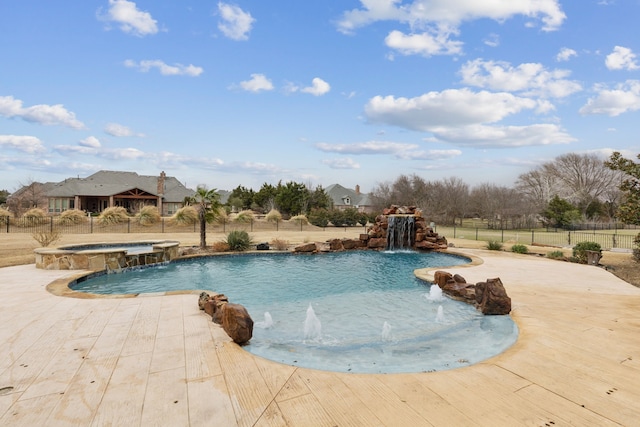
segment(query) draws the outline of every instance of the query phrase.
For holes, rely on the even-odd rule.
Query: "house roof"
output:
[[[346,188],[339,184],[332,184],[325,189],[325,191],[332,201],[334,205],[345,206],[345,199],[349,198],[350,202],[350,206],[367,206],[369,203],[369,199],[368,194],[358,193],[354,190]]]
[[[105,197],[119,194],[134,189],[138,189],[158,197],[158,184],[159,176],[138,175],[134,172],[110,171],[103,170],[95,173],[85,178],[69,178],[53,185],[46,193],[49,197],[99,196]],[[184,198],[192,196],[195,192],[187,188],[178,180],[174,177],[166,176],[164,180],[164,193],[163,198],[165,202],[182,202]]]

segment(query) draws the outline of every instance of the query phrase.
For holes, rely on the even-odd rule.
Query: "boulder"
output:
[[[235,343],[242,345],[247,343],[252,338],[253,324],[254,323],[245,307],[239,304],[231,303],[227,303],[221,308],[222,316],[222,320],[221,324],[224,330]]]
[[[206,301],[204,305],[204,309],[205,313],[209,314],[212,318],[215,323],[220,323],[220,310],[222,306],[228,303],[228,298],[223,294],[217,294],[210,297],[208,301]]]
[[[338,239],[333,239],[329,241],[329,249],[332,251],[344,251],[345,249],[342,240]]]
[[[203,292],[199,295],[198,304],[200,310],[204,310],[205,303],[210,299],[210,295],[207,292]]]
[[[297,246],[294,248],[294,252],[306,253],[315,252],[317,251],[317,248],[316,243],[312,242],[311,243],[307,243]]]
[[[469,303],[475,303],[475,285],[467,283],[463,277],[457,274],[453,275],[444,271],[436,271],[434,274],[434,281],[442,290],[445,293],[452,298],[461,301]]]
[[[475,298],[478,309],[485,315],[502,315],[509,314],[511,310],[511,299],[507,294],[503,284],[499,278],[493,278],[486,281],[477,283],[475,287]]]
[[[386,238],[370,238],[367,243],[367,248],[372,249],[382,249],[386,248]]]
[[[365,245],[361,240],[351,239],[343,239],[342,242],[343,248],[346,250],[351,250],[366,246]]]

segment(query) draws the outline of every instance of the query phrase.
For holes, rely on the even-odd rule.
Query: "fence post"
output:
[[[164,233],[165,231],[165,218],[163,217],[161,217],[161,232]]]
[[[502,228],[501,231],[501,242],[505,243],[504,242],[504,228]]]
[[[93,232],[93,216],[90,215],[89,217],[90,219],[90,234],[94,233]]]
[[[128,218],[127,225],[127,233],[130,233],[131,218]]]
[[[477,242],[478,238],[478,227],[476,227],[475,239]]]
[[[531,233],[531,243],[533,246],[534,240],[534,234],[535,232],[532,228]]]
[[[50,232],[53,233],[53,217],[50,217]]]
[[[571,245],[571,231],[568,231],[568,245]]]
[[[456,226],[454,221],[453,230],[453,238],[456,238]]]

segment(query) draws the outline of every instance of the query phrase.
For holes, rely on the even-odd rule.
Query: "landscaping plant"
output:
[[[252,239],[246,231],[242,230],[233,230],[228,234],[226,238],[226,242],[229,247],[230,251],[245,251],[249,249],[252,244]]]
[[[573,258],[575,258],[577,263],[586,264],[587,262],[587,251],[595,251],[601,253],[602,252],[600,244],[595,242],[584,241],[586,242],[581,242],[576,244],[573,249]]]

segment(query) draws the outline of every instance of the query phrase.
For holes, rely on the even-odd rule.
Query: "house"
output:
[[[370,213],[374,208],[367,193],[361,193],[359,185],[356,185],[355,190],[349,189],[344,187],[339,184],[333,184],[324,189],[326,193],[329,196],[335,209],[344,210],[348,208],[355,208],[360,212]]]
[[[177,178],[166,176],[164,171],[158,176],[139,175],[134,172],[110,171],[103,170],[95,173],[85,178],[69,178],[56,184],[47,183],[43,190],[48,200],[48,210],[50,214],[56,214],[69,209],[77,209],[93,213],[98,213],[109,207],[120,206],[126,208],[129,212],[133,212],[145,205],[156,206],[162,215],[171,215],[183,206],[184,198],[194,196],[195,191],[185,187]]]

